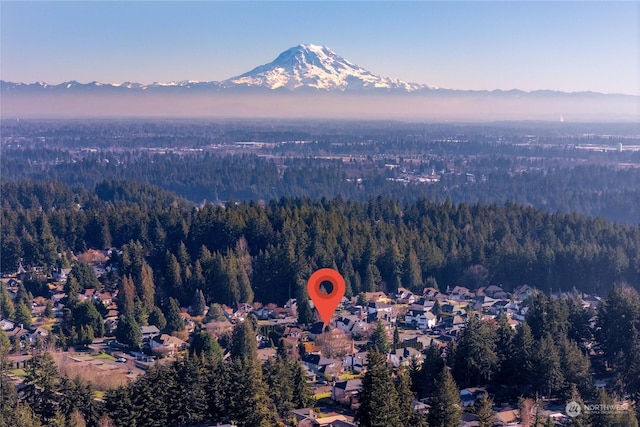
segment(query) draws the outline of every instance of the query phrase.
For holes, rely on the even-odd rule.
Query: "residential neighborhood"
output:
[[[415,369],[423,363],[427,349],[433,349],[443,358],[464,330],[471,317],[495,325],[497,316],[506,316],[507,325],[515,332],[527,314],[531,297],[537,293],[533,287],[523,285],[508,293],[497,285],[481,287],[474,291],[461,286],[448,287],[443,292],[430,286],[417,293],[403,287],[391,294],[380,292],[365,293],[343,300],[328,325],[324,325],[315,312],[316,321],[306,324],[299,323],[296,299],[290,299],[283,307],[274,304],[240,303],[233,307],[223,305],[206,307],[202,313],[195,314],[193,307],[180,307],[180,317],[185,329],[179,333],[166,333],[155,324],[139,325],[140,345],[134,347],[118,341],[116,335],[123,302],[118,288],[85,289],[77,295],[78,303],[88,302],[102,306],[103,335],[66,348],[56,347],[52,338],[65,318],[65,303],[70,300],[64,292],[72,269],[60,269],[47,279],[48,295],[35,297],[31,301],[29,326],[0,318],[0,327],[13,343],[8,365],[17,373],[11,376],[19,388],[22,379],[19,374],[30,362],[31,355],[45,348],[53,350],[59,363],[69,371],[87,375],[90,379],[103,378],[101,384],[111,385],[133,380],[155,365],[177,360],[186,355],[196,333],[201,331],[223,341],[239,321],[255,323],[255,340],[261,360],[265,361],[275,357],[277,341],[282,338],[290,350],[288,357],[299,358],[318,405],[308,408],[295,408],[290,414],[299,426],[355,427],[355,414],[360,405],[359,396],[368,364],[367,352],[372,334],[381,329],[390,344],[386,354],[387,365],[394,369]],[[460,425],[468,427],[478,426],[478,417],[472,410],[487,391],[486,387],[479,386],[461,389],[459,399],[463,413]],[[493,396],[494,426],[524,426],[522,409]],[[24,292],[23,280],[40,272],[21,271],[16,274],[2,279],[3,290],[15,304],[19,304],[19,294]],[[563,409],[549,405],[543,410],[527,400],[531,413],[527,416],[545,416],[561,426],[568,419]],[[585,310],[594,313],[602,299],[598,296],[581,294],[579,298]],[[415,399],[412,406],[417,413],[429,414],[429,401]],[[107,272],[103,263],[88,264],[98,278]],[[220,311],[215,316],[210,313],[214,309]],[[554,298],[567,298],[562,293]]]

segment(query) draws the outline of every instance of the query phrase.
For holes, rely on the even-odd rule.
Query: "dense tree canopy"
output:
[[[574,215],[549,214],[530,208],[516,206],[435,204],[424,200],[405,205],[379,197],[366,203],[346,202],[340,198],[332,200],[284,199],[264,205],[251,202],[223,206],[207,205],[197,210],[174,207],[148,207],[126,204],[88,205],[82,210],[61,206],[54,210],[2,209],[2,240],[17,240],[23,244],[1,251],[11,259],[22,259],[24,266],[40,266],[48,260],[40,250],[26,250],[25,243],[39,238],[38,224],[46,220],[54,251],[63,254],[81,251],[94,245],[88,225],[89,217],[102,217],[112,245],[123,248],[122,255],[114,259],[133,282],[133,305],[137,297],[148,314],[154,305],[169,307],[169,296],[185,307],[191,305],[195,292],[201,289],[207,305],[216,302],[233,305],[254,300],[281,303],[299,294],[300,285],[314,268],[338,266],[346,278],[348,295],[379,289],[391,291],[400,285],[420,289],[420,278],[431,278],[441,285],[461,284],[472,287],[500,282],[507,290],[526,282],[544,291],[577,289],[584,292],[607,293],[614,282],[625,282],[637,288],[640,278],[640,229]],[[96,284],[80,275],[79,289]],[[15,270],[15,263],[3,263],[5,271]]]

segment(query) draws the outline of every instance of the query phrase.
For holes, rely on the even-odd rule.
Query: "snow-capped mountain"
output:
[[[412,92],[430,88],[425,85],[410,83],[377,75],[344,59],[327,47],[310,44],[302,44],[284,51],[272,62],[255,68],[247,73],[220,82],[187,80],[144,84],[132,82],[116,83],[102,83],[94,82],[83,84],[76,81],[71,81],[53,85],[42,82],[31,84],[6,82],[2,80],[2,89],[12,91],[27,88],[31,90],[43,89],[61,91],[67,91],[99,87],[103,90],[149,90],[156,91],[166,89],[194,91],[200,89],[206,90],[243,89],[286,89],[290,91],[297,91],[303,89],[344,92],[372,91]]]
[[[285,88],[291,90],[302,88],[310,88],[331,91],[336,90],[340,91],[370,89],[402,90],[408,92],[427,88],[427,86],[379,76],[367,70],[346,60],[327,47],[310,44],[301,44],[282,52],[274,61],[256,68],[242,75],[225,80],[222,84],[226,87],[237,85],[252,87],[263,87],[271,89]]]
[[[14,83],[0,80],[0,105],[3,117],[94,117],[111,116],[242,117],[359,118],[439,120],[555,120],[559,117],[584,120],[638,121],[639,96],[581,92],[569,93],[553,91],[489,90],[473,91],[437,88],[379,76],[341,57],[327,47],[308,44],[293,47],[281,53],[275,60],[236,77],[221,81],[203,81],[185,80],[144,84],[127,81],[119,84],[69,81],[57,84],[41,83]]]

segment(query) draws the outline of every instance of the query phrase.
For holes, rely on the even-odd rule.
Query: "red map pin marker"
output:
[[[307,288],[308,293],[325,324],[329,323],[333,315],[345,292],[345,281],[338,271],[328,268],[324,268],[316,271],[312,274],[308,281]],[[330,293],[326,293],[321,290],[321,284],[324,282],[330,282],[333,288]]]

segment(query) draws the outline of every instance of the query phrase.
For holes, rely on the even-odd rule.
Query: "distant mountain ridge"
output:
[[[187,117],[384,119],[445,121],[544,120],[640,122],[640,96],[586,92],[565,92],[550,90],[523,91],[519,90],[467,90],[445,89],[380,76],[348,61],[327,47],[310,44],[300,44],[284,51],[272,61],[240,75],[221,81],[204,81],[186,80],[145,84],[133,82],[111,83],[70,81],[54,85],[43,82],[27,83],[0,82],[0,108],[3,117],[29,118],[92,117]]]
[[[45,82],[25,83],[0,80],[1,89],[6,92],[37,92],[43,90],[49,91],[82,92],[92,91],[102,92],[177,90],[189,92],[196,91],[223,91],[235,89],[247,90],[259,89],[292,91],[349,92],[433,93],[502,94],[562,94],[566,92],[546,90],[527,92],[516,89],[510,90],[482,90],[474,91],[436,88],[423,84],[411,83],[378,75],[348,61],[327,47],[310,44],[300,44],[284,51],[271,62],[257,67],[246,73],[221,81],[201,81],[189,80],[165,82],[157,82],[146,84],[134,82],[114,83],[103,83],[95,81],[83,83],[73,80],[54,85]],[[579,92],[567,94],[596,94],[592,92]]]
[[[430,88],[426,85],[410,83],[377,75],[346,60],[327,47],[310,44],[300,44],[283,52],[272,62],[259,66],[248,72],[222,81],[198,81],[190,80],[166,82],[156,82],[149,84],[126,82],[122,84],[93,82],[83,84],[76,81],[69,81],[54,85],[42,82],[28,84],[2,81],[3,89],[12,91],[28,89],[67,90],[90,89],[113,90],[147,90],[161,88],[204,89],[202,88],[220,90],[238,88],[286,89],[292,91],[303,89],[326,91],[345,91],[380,90],[406,92],[411,92]]]

